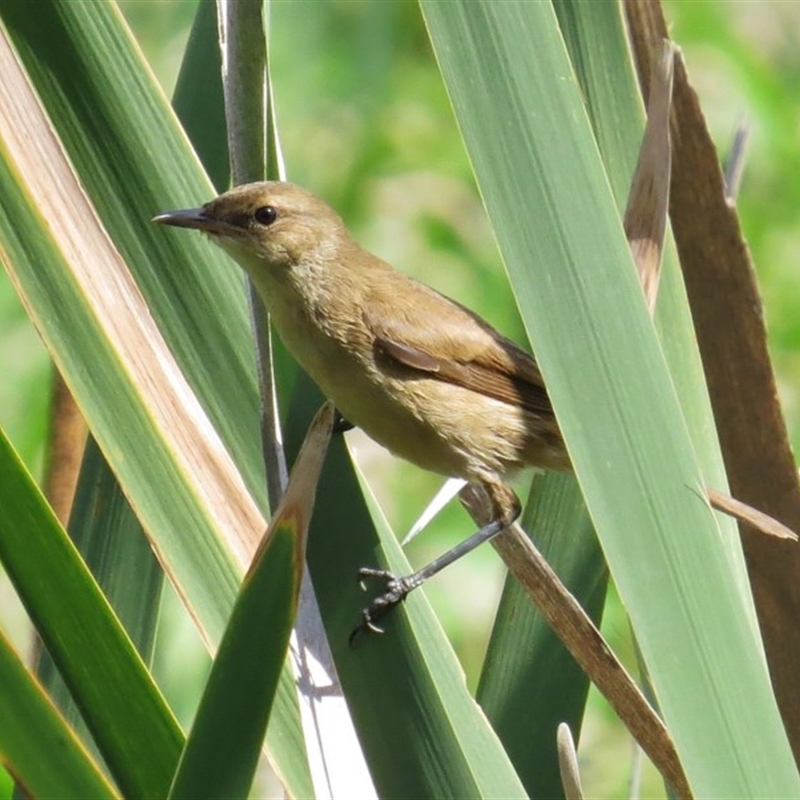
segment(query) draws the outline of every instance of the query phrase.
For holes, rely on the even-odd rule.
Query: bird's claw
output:
[[[358,570],[360,588],[366,591],[364,578],[377,578],[384,582],[385,589],[383,593],[372,600],[370,604],[361,611],[361,623],[350,633],[349,641],[351,647],[359,632],[383,634],[384,629],[375,624],[377,620],[398,604],[403,601],[413,587],[403,578],[398,578],[392,573],[386,570],[365,567]]]
[[[332,429],[332,434],[342,434],[352,429],[356,426],[347,420],[338,409],[335,409],[334,418]]]

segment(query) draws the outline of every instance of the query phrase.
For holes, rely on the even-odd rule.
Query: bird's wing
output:
[[[469,310],[423,285],[407,279],[414,290],[390,292],[383,288],[370,293],[364,306],[364,321],[374,337],[376,347],[393,362],[437,379],[455,384],[511,404],[518,405],[537,415],[552,415],[552,408],[538,367],[534,359]]]

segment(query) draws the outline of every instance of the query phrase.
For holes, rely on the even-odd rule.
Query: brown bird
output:
[[[374,621],[432,575],[507,527],[520,513],[520,502],[504,480],[521,468],[532,466],[569,470],[570,464],[538,366],[533,358],[468,309],[407,276],[358,245],[337,213],[310,192],[287,182],[264,182],[239,186],[199,208],[163,213],[154,222],[204,231],[245,269],[257,288],[286,347],[346,419],[395,454],[427,470],[484,485],[493,504],[493,521],[456,547],[412,575],[397,578],[386,571],[363,568],[359,575],[384,579],[385,591],[362,612],[362,628],[379,631]]]

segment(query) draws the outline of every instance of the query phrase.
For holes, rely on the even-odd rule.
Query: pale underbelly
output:
[[[497,480],[518,469],[538,463],[542,466],[561,466],[547,453],[548,445],[532,433],[536,426],[532,416],[518,408],[459,386],[426,377],[402,378],[366,374],[362,365],[354,369],[341,368],[336,377],[320,373],[316,379],[324,393],[332,400],[346,419],[396,455],[430,471],[471,480]]]

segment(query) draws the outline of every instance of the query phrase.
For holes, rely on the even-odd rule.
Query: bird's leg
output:
[[[356,426],[345,418],[338,409],[335,409],[332,430],[332,434],[342,434],[352,429]]]
[[[359,569],[359,578],[364,589],[363,578],[376,578],[384,582],[384,592],[373,600],[370,605],[363,609],[361,622],[350,635],[351,644],[360,631],[382,633],[383,629],[376,625],[376,621],[404,599],[413,590],[446,567],[485,542],[490,540],[514,522],[519,515],[521,508],[519,500],[513,490],[501,483],[483,483],[491,501],[493,514],[491,521],[460,543],[415,572],[406,576],[397,577],[389,571],[366,567]]]

